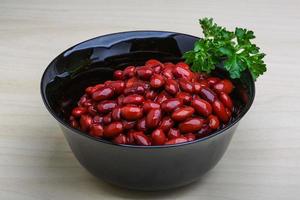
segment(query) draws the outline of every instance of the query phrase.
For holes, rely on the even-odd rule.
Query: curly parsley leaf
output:
[[[255,79],[261,75],[266,71],[266,65],[263,60],[265,54],[261,53],[256,45],[250,41],[255,38],[253,31],[241,28],[236,28],[234,32],[229,31],[213,22],[213,18],[204,18],[199,20],[199,22],[203,30],[204,37],[195,42],[194,49],[183,54],[183,57],[188,64],[191,64],[191,68],[193,71],[210,73],[211,71],[215,69],[216,64],[220,63],[222,58],[225,58],[224,67],[229,73],[232,79],[239,78],[244,70],[249,69],[252,75]]]

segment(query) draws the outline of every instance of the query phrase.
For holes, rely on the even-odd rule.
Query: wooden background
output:
[[[164,199],[251,200],[299,199],[300,191],[300,94],[299,78],[300,74],[299,52],[300,42],[299,36],[300,28],[300,2],[296,0],[276,1],[251,0],[219,1],[214,0],[196,1],[153,0],[149,1],[86,0],[82,1],[60,0],[34,1],[0,0],[0,199],[7,200],[19,199],[24,200],[81,199]],[[82,168],[72,154],[60,129],[55,121],[45,109],[39,93],[39,84],[42,73],[50,61],[61,52],[72,45],[84,40],[100,35],[120,31],[149,29],[175,31],[201,36],[201,31],[197,23],[197,18],[211,16],[220,24],[230,27],[240,26],[253,29],[258,37],[256,41],[267,54],[268,72],[257,81],[257,93],[254,105],[240,125],[226,154],[217,166],[197,183],[176,190],[160,192],[136,192],[118,188],[99,181]]]

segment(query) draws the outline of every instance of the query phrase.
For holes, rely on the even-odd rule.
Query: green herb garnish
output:
[[[213,22],[213,19],[204,18],[199,20],[199,22],[203,30],[204,37],[195,42],[194,49],[183,54],[183,58],[186,59],[185,62],[191,65],[191,69],[196,72],[204,72],[209,73],[214,70],[216,65],[224,61],[224,67],[229,73],[232,79],[240,78],[242,71],[249,69],[254,79],[255,79],[266,71],[266,65],[263,60],[265,54],[259,52],[259,47],[258,47],[250,41],[255,38],[253,31],[237,27],[234,32],[229,31]]]

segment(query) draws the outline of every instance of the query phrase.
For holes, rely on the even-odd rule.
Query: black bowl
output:
[[[249,109],[254,99],[255,87],[251,74],[247,71],[243,74],[241,79],[235,81],[236,88],[233,93],[233,98],[237,105],[233,120],[226,126],[209,136],[198,140],[175,145],[161,146],[148,146],[116,145],[104,140],[94,138],[69,126],[67,119],[72,107],[74,107],[86,87],[112,78],[113,70],[120,69],[131,64],[138,65],[144,63],[147,59],[154,58],[164,61],[179,61],[183,53],[193,48],[194,42],[200,38],[180,33],[157,31],[134,31],[112,34],[98,37],[81,43],[72,47],[65,51],[52,61],[46,69],[41,80],[41,94],[46,107],[60,125],[74,154],[81,164],[91,173],[103,180],[122,187],[141,190],[159,190],[173,188],[185,185],[197,180],[205,173],[216,165],[225,152],[239,121]],[[221,68],[214,72],[219,76],[227,76]]]

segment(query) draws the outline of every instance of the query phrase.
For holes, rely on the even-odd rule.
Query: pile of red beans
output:
[[[114,73],[114,80],[88,87],[85,89],[85,93],[78,102],[78,106],[71,111],[70,122],[71,126],[85,132],[94,137],[103,138],[118,144],[143,145],[170,145],[190,141],[207,136],[230,120],[234,106],[230,96],[229,96],[234,87],[230,80],[211,77],[205,74],[192,72],[186,63],[180,62],[176,64],[170,63],[162,63],[157,60],[151,59],[146,62],[144,66],[128,66],[122,71],[117,69]]]

